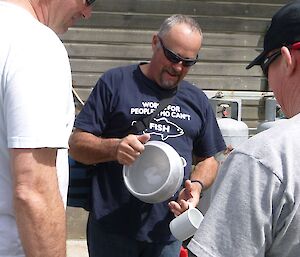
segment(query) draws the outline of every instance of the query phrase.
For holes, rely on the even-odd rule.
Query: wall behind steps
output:
[[[267,83],[259,68],[255,67],[250,70],[245,70],[245,66],[260,52],[262,44],[262,34],[265,30],[274,12],[287,2],[282,0],[249,0],[245,1],[231,0],[214,1],[174,0],[97,0],[94,5],[92,17],[86,21],[81,21],[68,31],[62,38],[70,56],[73,75],[73,85],[82,99],[86,99],[99,76],[108,69],[120,65],[125,65],[151,59],[151,44],[152,36],[158,29],[163,20],[170,15],[177,13],[187,14],[193,17],[199,22],[204,34],[204,40],[200,55],[201,61],[191,68],[190,72],[186,79],[204,90],[210,98],[218,91],[222,91],[225,96],[242,99],[242,118],[254,133],[258,123],[264,119],[264,96],[270,95]]]

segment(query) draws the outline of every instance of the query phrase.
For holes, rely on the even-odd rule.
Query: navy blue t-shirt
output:
[[[151,80],[144,76],[138,65],[133,65],[111,69],[106,72],[98,81],[82,110],[76,118],[75,127],[105,138],[122,138],[127,135],[132,123],[153,112],[157,107],[160,100],[166,96],[167,92]],[[151,204],[145,203],[132,196],[124,185],[122,173],[122,166],[117,162],[99,163],[93,179],[92,190],[92,213],[105,230],[115,233],[122,234],[141,241],[156,242],[166,242],[175,240],[172,236],[169,229],[169,223],[174,217],[167,205],[171,199],[163,203]],[[151,136],[151,140],[157,140],[165,142],[174,147],[180,156],[186,160],[187,164],[185,168],[185,179],[189,178],[192,165],[192,154],[201,157],[209,157],[226,148],[213,111],[206,96],[203,91],[183,80],[179,85],[176,95],[170,104],[151,122],[147,131]]]

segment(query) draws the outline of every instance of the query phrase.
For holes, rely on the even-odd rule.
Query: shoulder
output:
[[[179,100],[185,102],[185,103],[196,111],[204,114],[211,113],[212,109],[209,100],[207,96],[202,89],[197,86],[186,81],[182,81],[179,86],[179,89],[177,94]]]
[[[196,103],[199,102],[203,102],[206,104],[208,104],[208,98],[202,89],[197,86],[198,85],[192,84],[186,81],[182,81],[179,86],[179,91],[178,91],[181,97],[188,98],[192,101]]]
[[[9,18],[6,22],[10,23],[8,31],[4,30],[5,36],[5,45],[7,48],[7,56],[6,63],[9,68],[10,72],[14,78],[26,79],[27,81],[22,82],[30,84],[34,81],[37,81],[40,77],[45,84],[52,84],[52,88],[54,86],[52,82],[59,80],[58,75],[64,78],[71,79],[69,75],[71,71],[67,52],[63,44],[57,35],[48,27],[38,21],[27,12],[21,8],[18,9],[13,13],[18,14],[17,17]],[[22,69],[23,72],[14,72]],[[2,31],[3,25],[0,25]],[[56,73],[56,77],[52,75]]]
[[[26,11],[21,8],[16,8],[15,14],[19,17],[14,17],[13,19],[9,19],[7,22],[11,23],[9,27],[10,31],[8,35],[10,44],[14,51],[23,51],[23,55],[27,55],[29,56],[33,55],[32,58],[38,58],[43,59],[50,58],[50,59],[59,57],[64,56],[64,58],[68,58],[67,52],[62,42],[55,32],[51,29],[37,20],[33,17]]]
[[[36,19],[27,11],[23,8],[14,4],[9,3],[1,2],[0,19],[1,25],[0,25],[2,33],[6,34],[5,35],[5,42],[9,43],[10,47],[12,50],[21,52],[24,55],[29,55],[33,53],[41,53],[41,58],[44,56],[48,56],[50,57],[55,54],[56,51],[61,51],[66,52],[62,43],[58,36],[48,27],[43,24]],[[56,45],[57,50],[53,49]],[[50,44],[51,48],[47,48]]]
[[[236,153],[243,154],[249,157],[254,159],[274,172],[280,177],[283,176],[282,172],[287,172],[289,168],[295,167],[295,164],[300,165],[300,161],[298,157],[300,150],[300,145],[298,140],[294,140],[299,137],[300,129],[300,115],[296,115],[298,116],[280,123],[277,125],[257,134],[236,148]]]
[[[292,121],[288,119],[276,125],[251,137],[245,142],[236,148],[240,151],[256,157],[273,154],[272,148],[276,152],[278,149],[278,147],[283,147],[289,144],[294,140],[290,136],[295,133],[299,133],[300,127],[296,128],[296,132]]]
[[[180,82],[179,87],[183,88],[186,92],[192,93],[196,93],[198,95],[204,95],[206,97],[205,93],[203,91],[198,85],[194,84],[191,83],[185,80],[184,80]]]
[[[32,34],[32,38],[30,43],[34,46],[37,53],[44,53],[44,56],[47,56],[47,58],[59,58],[63,57],[66,60],[68,60],[68,54],[64,45],[60,39],[54,31],[53,31],[48,27],[42,24],[36,24],[35,28],[35,32],[36,33]]]
[[[126,89],[127,88],[123,86],[130,84],[129,82],[133,80],[133,72],[137,69],[137,65],[130,65],[126,66],[121,66],[110,69],[104,73],[102,75],[97,82],[96,85],[97,88],[101,87],[102,88],[114,92],[118,92]]]
[[[102,75],[102,79],[106,79],[113,78],[119,79],[123,78],[132,77],[133,72],[137,69],[138,65],[136,64],[132,64],[134,65],[122,66],[121,66],[110,69],[107,71]]]

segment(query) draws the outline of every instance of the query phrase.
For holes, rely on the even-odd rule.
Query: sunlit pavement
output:
[[[67,257],[88,257],[88,253],[86,244],[86,240],[67,240]]]

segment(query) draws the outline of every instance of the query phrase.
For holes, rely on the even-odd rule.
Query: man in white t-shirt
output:
[[[256,135],[232,151],[220,169],[212,191],[212,202],[197,232],[188,245],[191,252],[189,256],[218,257],[300,257],[300,130],[300,1],[294,1],[282,7],[273,17],[271,24],[265,35],[263,52],[246,67],[250,68],[255,65],[260,65],[279,104],[288,119],[278,125]]]
[[[68,181],[68,165],[67,160],[68,138],[73,126],[74,108],[71,87],[71,71],[67,53],[57,34],[66,32],[68,28],[80,17],[88,18],[91,14],[91,1],[83,0],[8,0],[0,2],[0,31],[1,35],[0,46],[0,257],[7,257],[39,256],[48,257],[66,257],[66,233],[65,210]]]

